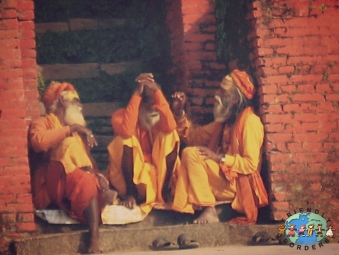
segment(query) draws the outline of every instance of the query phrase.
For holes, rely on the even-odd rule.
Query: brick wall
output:
[[[219,85],[221,80],[225,73],[225,65],[217,63],[215,39],[215,34],[216,28],[214,10],[214,1],[208,0],[177,0],[175,1],[167,1],[171,3],[169,10],[169,20],[172,42],[172,52],[176,70],[180,70],[180,78],[177,88],[187,92],[190,100],[191,110],[193,116],[198,122],[202,122],[210,118],[211,109],[214,102],[214,94],[215,88]],[[176,20],[173,23],[172,19]],[[181,16],[174,16],[180,14]]]
[[[332,219],[332,224],[339,226],[339,189],[337,188],[339,159],[338,146],[337,142],[338,138],[339,66],[339,33],[335,26],[339,20],[338,1],[291,1],[271,1],[271,5],[265,5],[260,1],[255,1],[253,15],[257,19],[253,24],[253,33],[248,37],[252,39],[255,50],[251,57],[255,64],[257,81],[260,85],[259,89],[262,119],[265,125],[266,135],[265,149],[269,165],[271,188],[271,203],[274,219],[286,218],[286,212],[301,208],[308,208],[317,209]]]
[[[35,228],[31,195],[30,179],[27,154],[27,126],[29,119],[38,116],[37,102],[35,52],[33,13],[33,2],[29,0],[5,0],[0,2],[0,91],[0,134],[1,138],[0,143],[0,225],[1,229],[0,242],[0,251],[8,246],[10,242],[23,236],[25,232],[34,231]]]
[[[339,226],[339,198],[338,177],[339,155],[337,142],[339,138],[338,134],[339,104],[339,30],[335,27],[339,20],[339,5],[337,0],[312,1],[304,0],[265,1],[254,1],[250,6],[251,11],[246,18],[251,21],[252,29],[248,36],[254,48],[250,58],[255,71],[254,77],[259,85],[258,91],[261,117],[265,127],[265,154],[268,164],[272,217],[276,220],[287,217],[285,213],[304,208],[317,209],[332,219],[332,224]],[[213,1],[180,0],[176,5],[182,13],[183,31],[181,42],[183,46],[183,53],[180,57],[186,60],[184,66],[185,81],[181,88],[189,93],[194,112],[205,118],[210,113],[213,100],[212,96],[227,68],[216,63],[214,36],[215,29],[213,11],[214,6]],[[179,28],[171,29],[174,37],[180,33]],[[174,56],[178,54],[172,49]]]

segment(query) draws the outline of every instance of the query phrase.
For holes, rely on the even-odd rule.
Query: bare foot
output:
[[[127,208],[132,209],[137,205],[136,200],[133,196],[127,196],[125,200],[121,201],[120,204],[121,205],[125,206]]]
[[[203,210],[202,214],[196,219],[193,222],[193,223],[198,224],[212,223],[219,222],[219,220],[215,207],[205,207]]]
[[[117,192],[111,189],[107,189],[109,190],[104,191],[102,195],[103,196],[103,200],[105,204],[112,205],[116,198],[117,198],[118,194]]]

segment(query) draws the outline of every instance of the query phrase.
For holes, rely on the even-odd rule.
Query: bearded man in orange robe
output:
[[[173,99],[172,107],[177,123],[177,131],[183,142],[188,146],[183,151],[181,159],[181,165],[178,175],[174,200],[172,208],[178,212],[193,213],[198,208],[203,209],[201,214],[193,223],[206,223],[219,221],[215,206],[220,201],[232,201],[231,205],[233,209],[246,216],[232,219],[230,223],[243,224],[256,224],[259,208],[268,204],[268,197],[260,175],[264,129],[259,117],[255,114],[251,104],[255,91],[254,86],[246,72],[235,69],[223,79],[215,96],[216,102],[214,106],[214,122],[203,126],[195,126],[188,119],[184,110],[187,96],[181,92],[177,92],[172,95]]]
[[[135,79],[137,86],[126,108],[119,109],[113,113],[111,121],[115,137],[108,147],[110,158],[110,162],[107,172],[107,176],[112,186],[117,190],[121,200],[120,204],[131,209],[138,205],[143,213],[148,214],[155,205],[165,206],[171,202],[174,189],[175,180],[174,176],[179,160],[178,154],[179,150],[179,137],[176,131],[176,123],[170,107],[159,86],[155,81],[152,73],[142,73]]]
[[[105,204],[112,204],[116,196],[116,191],[110,190],[108,180],[99,172],[93,159],[90,154],[89,149],[97,144],[96,140],[91,130],[85,127],[86,123],[82,114],[82,106],[78,95],[74,88],[71,84],[64,82],[63,83],[55,82],[48,87],[43,96],[42,100],[47,111],[47,115],[36,120],[31,123],[29,131],[30,159],[30,164],[32,175],[32,186],[33,202],[36,209],[59,208],[66,212],[69,216],[82,222],[86,222],[89,226],[90,238],[90,244],[88,248],[88,252],[96,253],[100,252],[99,241],[99,226],[101,219],[101,210]]]

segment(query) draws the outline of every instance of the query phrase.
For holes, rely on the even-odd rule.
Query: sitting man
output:
[[[231,220],[232,223],[241,224],[255,224],[258,216],[258,207],[268,205],[268,197],[260,175],[261,153],[264,136],[263,126],[259,118],[254,112],[251,103],[255,90],[254,86],[246,72],[235,70],[222,80],[221,84],[215,95],[216,102],[214,106],[214,122],[203,126],[195,126],[188,120],[184,110],[186,95],[180,91],[172,94],[173,100],[172,108],[177,122],[177,131],[182,140],[188,147],[183,150],[180,169],[178,175],[175,194],[172,208],[177,211],[189,213],[194,213],[194,209],[202,208],[202,213],[193,223],[199,223],[218,222],[219,220],[215,207],[217,201],[232,201],[231,205],[233,209],[246,215]]]
[[[179,149],[179,137],[176,131],[176,123],[170,107],[158,85],[154,80],[153,75],[149,73],[145,73],[138,76],[135,80],[138,84],[126,108],[119,109],[113,113],[111,121],[115,137],[108,147],[110,158],[110,163],[107,172],[107,177],[110,183],[117,191],[121,200],[120,204],[131,209],[138,205],[143,213],[148,214],[152,209],[154,205],[165,206],[171,202],[173,187],[175,180],[173,176],[179,159],[178,155]]]
[[[99,227],[101,211],[105,204],[111,204],[117,195],[115,191],[109,189],[108,180],[98,172],[94,161],[89,152],[89,148],[97,145],[96,140],[90,130],[86,128],[79,97],[73,86],[68,83],[60,83],[54,82],[47,89],[42,98],[45,107],[47,112],[46,116],[33,121],[29,129],[30,163],[32,174],[32,184],[33,202],[36,209],[41,209],[57,207],[66,212],[69,216],[82,222],[88,222],[90,234],[90,245],[87,251],[95,253],[100,252],[99,243]]]

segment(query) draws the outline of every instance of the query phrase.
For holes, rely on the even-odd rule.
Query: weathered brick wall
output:
[[[214,102],[214,93],[215,89],[219,84],[226,71],[225,65],[217,63],[215,37],[216,25],[214,11],[214,1],[208,0],[183,0],[171,2],[172,9],[169,10],[169,18],[173,17],[176,23],[169,22],[172,35],[172,52],[175,63],[181,63],[175,67],[181,71],[182,79],[177,87],[187,93],[190,99],[191,111],[197,122],[206,121],[210,116],[212,106]],[[175,16],[179,13],[183,15],[179,18]],[[181,19],[181,25],[177,23]],[[174,9],[175,13],[171,13]]]
[[[0,114],[0,149],[1,147],[0,157],[0,251],[6,248],[10,242],[23,236],[25,232],[35,230],[31,192],[29,171],[27,153],[27,125],[30,118],[37,116],[37,99],[35,63],[33,13],[33,3],[29,0],[5,0],[0,2]]]
[[[256,78],[260,86],[259,90],[261,109],[261,116],[265,125],[266,137],[265,150],[269,165],[271,188],[271,203],[274,219],[286,218],[286,212],[293,212],[301,208],[308,208],[317,209],[332,219],[331,223],[338,226],[339,220],[339,209],[338,168],[339,164],[338,137],[339,67],[339,30],[335,27],[339,20],[338,1],[310,1],[306,0],[300,1],[288,0],[284,1],[253,1],[253,17],[257,18],[253,24],[253,31],[249,36],[255,49],[251,57],[256,69]]]
[[[260,102],[260,114],[266,130],[265,153],[268,164],[272,217],[276,220],[287,217],[285,213],[304,208],[317,209],[332,219],[332,224],[339,224],[339,200],[338,175],[339,157],[337,141],[338,140],[339,70],[339,30],[335,27],[339,20],[339,5],[337,0],[311,1],[307,0],[295,1],[261,0],[255,1],[249,6],[252,11],[247,17],[251,22],[252,29],[248,37],[254,48],[250,58],[255,72],[254,77],[259,85],[258,92]],[[202,114],[200,120],[210,113],[213,100],[212,96],[216,87],[227,68],[216,63],[214,36],[215,31],[213,10],[214,6],[213,1],[180,0],[176,5],[182,13],[183,29],[183,37],[180,41],[183,45],[183,54],[179,57],[185,60],[184,68],[185,80],[181,88],[189,93],[194,112]],[[180,34],[180,29],[173,25],[172,32],[175,36]],[[178,54],[172,49],[174,55]]]

